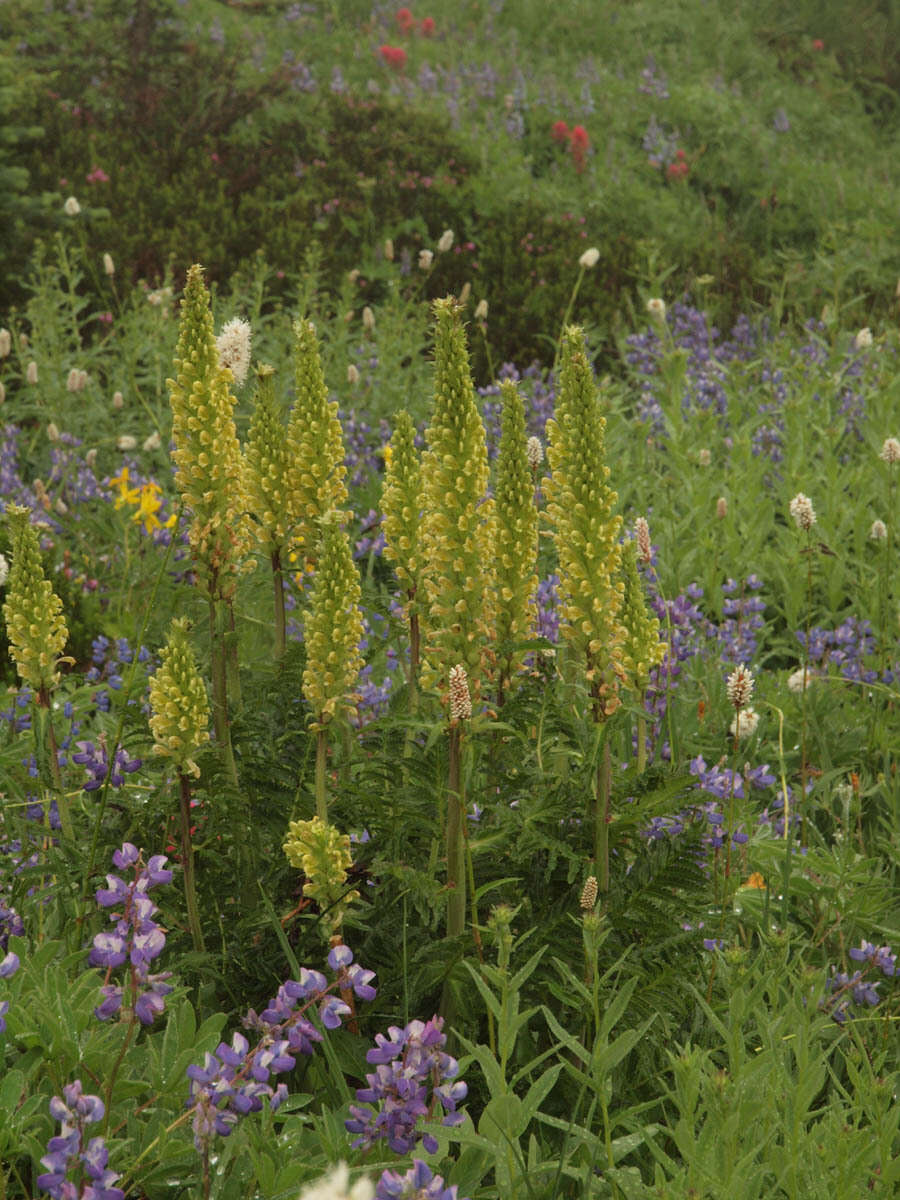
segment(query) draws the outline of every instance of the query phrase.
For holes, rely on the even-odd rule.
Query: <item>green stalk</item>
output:
[[[43,761],[45,754],[49,761],[49,770],[57,796],[57,802],[62,832],[67,841],[73,841],[73,830],[68,799],[63,788],[58,759],[58,747],[52,717],[49,691],[42,688],[35,698],[38,720],[35,735],[38,762]],[[49,754],[45,753],[49,745]]]
[[[280,555],[280,548],[276,548],[271,555],[271,564],[273,576],[274,592],[275,638],[275,649],[276,661],[280,666],[283,662],[286,650],[286,620],[283,573]]]
[[[640,775],[646,769],[647,761],[647,725],[644,706],[646,691],[642,688],[638,700],[641,711],[637,718],[637,770]]]
[[[464,930],[466,910],[463,826],[465,821],[464,802],[461,780],[461,732],[458,726],[451,726],[449,733],[449,759],[446,840],[448,901],[447,910],[447,937],[459,936]]]
[[[215,600],[211,590],[209,598],[209,608],[211,655],[212,711],[216,739],[221,748],[226,769],[235,786],[239,786],[231,739],[227,703],[227,675],[225,641],[225,623],[224,602]]]
[[[186,905],[189,925],[195,950],[203,952],[205,948],[200,920],[196,894],[194,863],[194,852],[191,835],[190,799],[191,795],[191,786],[188,776],[179,770],[178,774],[180,799],[181,853]]]
[[[236,629],[233,599],[224,600],[225,612],[227,620],[224,635],[225,657],[228,695],[231,703],[232,711],[239,712],[242,704],[242,692],[239,669],[238,639]]]
[[[328,823],[328,808],[326,778],[328,729],[320,723],[317,732],[315,778],[315,788],[316,814],[323,822]]]
[[[597,768],[595,801],[594,808],[594,859],[597,871],[600,892],[606,894],[609,889],[609,830],[612,770],[609,740],[604,726],[602,731],[603,741],[600,761]]]

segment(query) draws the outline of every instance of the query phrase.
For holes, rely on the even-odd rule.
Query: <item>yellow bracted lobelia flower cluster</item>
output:
[[[343,921],[344,914],[350,903],[360,898],[357,891],[346,891],[347,870],[353,865],[349,837],[318,817],[305,821],[291,821],[283,849],[291,865],[303,871],[306,877],[302,892],[320,906],[323,920],[329,931],[339,929]]]
[[[384,514],[385,557],[393,563],[398,582],[411,604],[420,587],[423,562],[420,535],[422,515],[425,503],[420,459],[414,443],[415,429],[408,411],[403,409],[396,414],[394,430],[385,458],[386,467],[382,493],[382,510]]]
[[[364,633],[363,617],[360,607],[361,589],[358,571],[352,557],[348,535],[339,523],[343,513],[332,512],[323,517],[310,598],[310,607],[305,616],[305,640],[307,656],[302,683],[303,693],[314,714],[313,729],[320,729],[341,712],[355,712],[355,697],[351,694],[363,663],[359,645]]]
[[[6,600],[3,606],[10,656],[15,662],[19,676],[36,694],[41,702],[46,703],[50,691],[59,678],[58,669],[68,637],[62,602],[54,592],[51,582],[44,576],[37,530],[31,523],[31,514],[28,508],[11,504],[6,509],[11,541],[12,561],[6,585]]]
[[[622,575],[624,591],[620,620],[625,634],[622,649],[622,661],[626,673],[627,685],[640,696],[646,689],[652,669],[662,662],[667,650],[667,644],[659,638],[660,621],[647,609],[637,565],[635,542],[629,539],[622,545]]]
[[[244,454],[245,488],[251,520],[251,528],[256,540],[269,555],[287,544],[292,524],[289,481],[291,460],[279,404],[276,399],[273,379],[274,369],[266,364],[257,366],[258,382],[246,449]]]
[[[343,434],[338,417],[338,402],[329,401],[320,356],[315,325],[304,318],[294,323],[294,362],[296,398],[289,417],[287,436],[289,459],[290,513],[293,525],[292,543],[300,548],[305,556],[312,558],[318,536],[318,523],[324,515],[334,509],[339,509],[346,499]]]
[[[535,568],[538,522],[531,468],[528,459],[524,404],[513,382],[506,379],[501,385],[502,414],[495,494],[496,525],[493,561],[495,565],[497,606],[496,633],[500,667],[504,688],[512,687],[524,657],[523,652],[513,650],[513,644],[529,637],[534,623],[534,597],[538,584]]]
[[[179,773],[199,776],[200,771],[192,756],[209,738],[210,707],[205,686],[199,673],[194,653],[188,638],[188,620],[183,618],[172,621],[166,645],[161,652],[161,665],[149,681],[150,718],[149,723],[154,740],[154,753],[171,757]]]
[[[610,469],[605,465],[604,423],[581,329],[572,325],[564,330],[559,394],[554,418],[547,421],[548,440],[547,457],[553,474],[545,481],[546,507],[558,553],[563,637],[572,649],[576,660],[585,666],[597,721],[610,716],[619,705],[618,686],[623,677],[621,644],[624,636],[620,618],[624,587],[621,577],[621,552],[618,540],[622,519],[612,512],[618,496],[606,484]]]
[[[493,642],[490,598],[492,583],[493,501],[486,497],[489,473],[484,426],[476,405],[460,308],[452,297],[435,301],[435,399],[431,423],[426,433],[427,447],[422,463],[425,503],[422,532],[426,602],[426,641],[423,659],[422,683],[426,689],[439,690],[446,701],[450,667],[463,664],[467,671],[473,703],[479,700]]]
[[[199,584],[206,587],[212,597],[231,598],[238,572],[254,566],[248,555],[249,543],[240,446],[233,416],[235,400],[230,387],[233,379],[230,367],[220,367],[208,292],[202,278],[202,268],[196,264],[189,269],[181,309],[181,322],[174,363],[176,378],[168,381],[173,418],[175,479],[191,518],[189,537]]]

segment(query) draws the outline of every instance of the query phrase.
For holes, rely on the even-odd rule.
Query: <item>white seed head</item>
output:
[[[707,448],[701,448],[698,452],[698,464],[705,467],[711,465],[711,451]]]
[[[799,667],[788,676],[787,683],[788,690],[793,693],[802,693],[804,689],[809,687],[810,683],[814,676],[809,667]]]
[[[884,442],[881,449],[880,454],[881,459],[890,465],[900,462],[900,440],[893,437],[887,437]]]
[[[754,683],[752,672],[743,664],[739,664],[728,677],[726,686],[727,696],[729,701],[736,710],[746,708],[753,693]]]
[[[593,268],[599,260],[600,252],[598,248],[594,247],[590,247],[583,252],[579,259],[579,264],[582,268],[587,269]]]
[[[60,433],[58,427],[54,422],[50,422],[47,426],[46,431],[48,439],[52,442],[58,442],[60,439]]]
[[[66,386],[68,392],[72,393],[80,391],[86,382],[86,373],[84,373],[84,383],[82,383],[82,372],[76,368],[72,368],[68,374]]]
[[[161,437],[159,431],[155,430],[143,441],[142,448],[145,452],[155,451],[161,447]]]
[[[304,1188],[297,1200],[373,1200],[375,1193],[374,1185],[366,1177],[362,1177],[351,1186],[349,1180],[349,1170],[346,1164],[341,1162],[326,1175]]]
[[[789,511],[797,526],[804,531],[809,531],[816,522],[816,515],[810,499],[804,493],[798,493],[790,502]]]
[[[236,385],[242,385],[246,379],[250,363],[251,351],[251,325],[240,318],[234,318],[223,326],[222,330],[216,340],[220,368],[230,368]]]

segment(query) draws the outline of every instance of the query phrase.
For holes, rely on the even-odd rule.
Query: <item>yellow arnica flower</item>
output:
[[[16,665],[19,676],[44,702],[59,677],[57,668],[68,638],[62,602],[54,593],[51,582],[44,576],[37,530],[31,522],[30,509],[16,505],[9,505],[6,510],[12,550],[12,563],[6,585],[7,596],[3,608],[10,654]]]

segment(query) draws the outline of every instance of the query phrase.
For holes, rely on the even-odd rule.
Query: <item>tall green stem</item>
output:
[[[594,809],[594,859],[598,874],[599,890],[606,895],[609,889],[609,847],[608,843],[610,815],[611,785],[611,754],[608,736],[604,736],[600,760],[597,767],[596,790]]]
[[[327,726],[320,725],[317,731],[316,753],[315,786],[316,814],[323,822],[328,823],[328,808],[326,783],[328,730]]]
[[[36,700],[38,718],[36,734],[38,745],[37,761],[40,762],[46,751],[50,774],[57,797],[57,804],[62,832],[67,841],[74,839],[69,804],[63,788],[58,758],[58,747],[53,723],[49,692],[43,688],[37,695]]]
[[[235,786],[239,785],[231,740],[227,701],[227,675],[225,641],[225,621],[224,602],[216,599],[210,593],[209,606],[211,656],[212,708],[216,739],[221,748],[226,768]]]
[[[191,790],[188,776],[179,771],[181,853],[186,905],[189,925],[195,950],[203,952],[205,948],[200,921],[196,893],[194,863],[194,853],[191,832],[191,813],[190,806]]]
[[[286,650],[286,620],[283,573],[280,555],[280,549],[276,548],[271,555],[271,564],[273,576],[274,597],[275,633],[275,650],[276,660],[279,665],[283,662]]]
[[[446,837],[448,903],[447,910],[447,933],[449,937],[457,936],[464,931],[466,910],[463,825],[465,818],[463,793],[461,779],[461,732],[458,725],[450,727],[449,738],[448,798]]]

